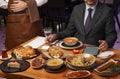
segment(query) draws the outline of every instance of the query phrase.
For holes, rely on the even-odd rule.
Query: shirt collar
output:
[[[86,11],[87,10],[90,8],[94,10],[95,10],[96,7],[98,3],[98,0],[97,0],[96,4],[92,7],[90,7],[86,4],[85,3],[86,7]]]

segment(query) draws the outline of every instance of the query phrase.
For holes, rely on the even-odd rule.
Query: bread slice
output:
[[[99,72],[99,73],[103,71],[112,65],[117,63],[119,61],[116,61],[112,59],[109,60],[105,63],[96,68],[95,71]]]

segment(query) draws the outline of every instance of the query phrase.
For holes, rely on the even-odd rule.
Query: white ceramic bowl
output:
[[[71,46],[75,45],[78,41],[79,40],[75,37],[66,37],[68,38],[64,38],[63,41],[66,45]]]
[[[50,58],[52,59],[48,59],[46,65],[51,69],[59,69],[64,63],[65,62],[61,59],[57,58]]]

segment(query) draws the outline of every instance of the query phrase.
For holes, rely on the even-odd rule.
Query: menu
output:
[[[36,49],[37,48],[45,43],[45,37],[38,37],[36,38],[30,42],[24,45],[24,47],[30,45],[28,46],[32,46],[31,47]]]

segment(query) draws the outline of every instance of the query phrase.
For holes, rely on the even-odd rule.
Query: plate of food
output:
[[[32,68],[37,69],[43,67],[45,63],[45,60],[41,58],[35,58],[31,60],[31,64]]]
[[[8,73],[17,72],[23,71],[29,68],[30,67],[30,63],[24,60],[20,60],[12,59],[11,60],[7,60],[3,62],[0,66],[0,69],[4,72]]]
[[[83,43],[80,41],[79,41],[74,45],[71,46],[67,45],[62,41],[62,43],[61,41],[59,45],[61,48],[68,49],[75,49],[79,48],[83,46]]]
[[[102,52],[96,56],[102,59],[106,59],[112,57],[115,53],[112,51],[106,51]]]
[[[116,75],[120,73],[120,60],[116,60],[110,59],[107,61],[102,63],[96,68],[94,70],[95,73],[101,76],[112,76]]]
[[[79,55],[71,56],[67,57],[66,59],[66,63],[69,68],[74,70],[83,69],[92,69],[90,68],[94,67],[95,61],[95,56],[94,56],[90,54],[77,54]]]
[[[91,74],[89,71],[85,70],[81,70],[77,71],[71,71],[67,72],[65,76],[70,79],[78,79],[82,78],[82,79],[90,76]]]
[[[30,46],[23,47],[22,46],[15,48],[12,53],[11,55],[13,55],[11,56],[17,59],[30,59],[38,56],[40,53],[37,49],[34,49]]]
[[[64,58],[64,54],[62,50],[61,51],[60,47],[56,46],[51,46],[47,49],[49,50],[44,50],[46,51],[42,50],[41,51],[43,58]]]

